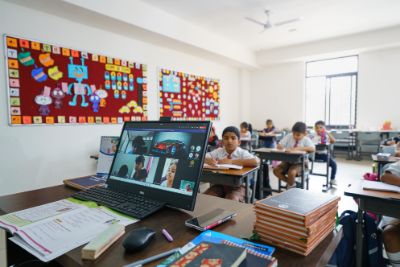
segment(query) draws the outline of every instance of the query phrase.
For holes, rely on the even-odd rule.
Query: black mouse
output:
[[[144,227],[140,228],[138,228],[131,231],[130,232],[123,242],[123,245],[126,251],[130,252],[133,251],[137,251],[145,248],[155,236],[155,231],[151,229]]]

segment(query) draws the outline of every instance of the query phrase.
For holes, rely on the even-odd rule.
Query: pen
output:
[[[173,237],[170,235],[166,229],[162,229],[162,232],[166,239],[170,242],[174,241],[173,240]]]
[[[142,260],[136,261],[130,264],[122,266],[125,267],[139,267],[145,264],[159,259],[170,255],[176,253],[174,252],[178,252],[180,248],[176,248],[156,255],[150,257]]]

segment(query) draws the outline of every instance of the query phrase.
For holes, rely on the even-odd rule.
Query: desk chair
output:
[[[323,144],[317,144],[316,147],[316,153],[321,152],[327,153],[327,157],[326,161],[324,160],[320,160],[315,158],[315,153],[312,154],[310,158],[311,163],[310,174],[310,175],[321,176],[326,178],[326,183],[321,187],[323,187],[322,191],[325,192],[333,188],[330,182],[329,161],[331,156],[331,152],[332,146]],[[326,171],[324,173],[320,173],[314,172],[314,164],[316,163],[325,163],[326,167]]]
[[[334,145],[333,146],[333,150],[331,156],[335,157],[337,150],[336,148],[346,148],[347,152],[347,158],[348,160],[353,159],[353,153],[356,149],[356,138],[354,134],[349,132],[350,131],[332,131],[331,133],[335,139],[336,140]]]
[[[297,176],[295,178],[296,187],[304,189],[304,185],[306,186],[305,190],[309,190],[309,179],[310,171],[306,168],[301,171],[304,172],[304,184],[302,188],[301,183],[301,181],[302,173],[301,173]],[[278,184],[278,192],[282,192],[282,188],[283,189],[287,190],[287,185],[284,186],[282,183],[282,180],[279,179]]]
[[[379,152],[379,151],[381,140],[380,134],[377,132],[358,132],[357,135],[357,148],[356,152],[358,160],[362,160],[362,154],[367,152],[375,154]]]

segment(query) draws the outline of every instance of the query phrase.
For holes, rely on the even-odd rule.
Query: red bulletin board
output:
[[[7,87],[9,99],[10,125],[26,125],[39,124],[43,125],[56,124],[115,124],[133,120],[147,120],[147,65],[104,56],[53,45],[5,35],[4,40],[5,45],[7,77]]]
[[[159,91],[160,117],[170,117],[174,120],[202,120],[207,119],[214,120],[219,119],[220,105],[219,93],[220,89],[219,80],[174,71],[165,69],[160,69],[159,74]]]

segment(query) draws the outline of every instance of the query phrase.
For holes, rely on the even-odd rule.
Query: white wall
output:
[[[381,127],[385,120],[391,120],[394,127],[400,129],[400,68],[400,47],[394,49],[390,49],[360,54],[359,59],[359,75],[357,121],[358,127],[367,129]]]
[[[266,119],[272,119],[276,127],[280,128],[287,127],[291,128],[292,124],[299,120],[303,120],[304,100],[304,63],[289,63],[273,66],[252,72],[251,79],[251,98],[246,108],[251,111],[249,121],[253,122],[253,127],[259,129],[264,128]]]
[[[221,79],[221,122],[216,123],[217,130],[221,131],[227,124],[240,124],[239,95],[239,73],[238,69],[190,55],[163,48],[162,44],[156,46],[99,29],[80,24],[64,19],[6,2],[0,1],[0,34],[6,33],[56,44],[64,46],[148,64],[149,114],[149,119],[158,119],[157,92],[157,75],[156,70],[158,66],[186,72]],[[12,127],[8,126],[8,113],[6,85],[4,64],[0,64],[0,89],[1,93],[0,102],[0,195],[8,194],[53,185],[59,184],[66,178],[95,173],[95,162],[89,159],[90,154],[96,153],[99,146],[99,136],[104,135],[119,135],[122,125],[64,126],[50,126]],[[0,46],[3,47],[3,40],[1,40]]]

